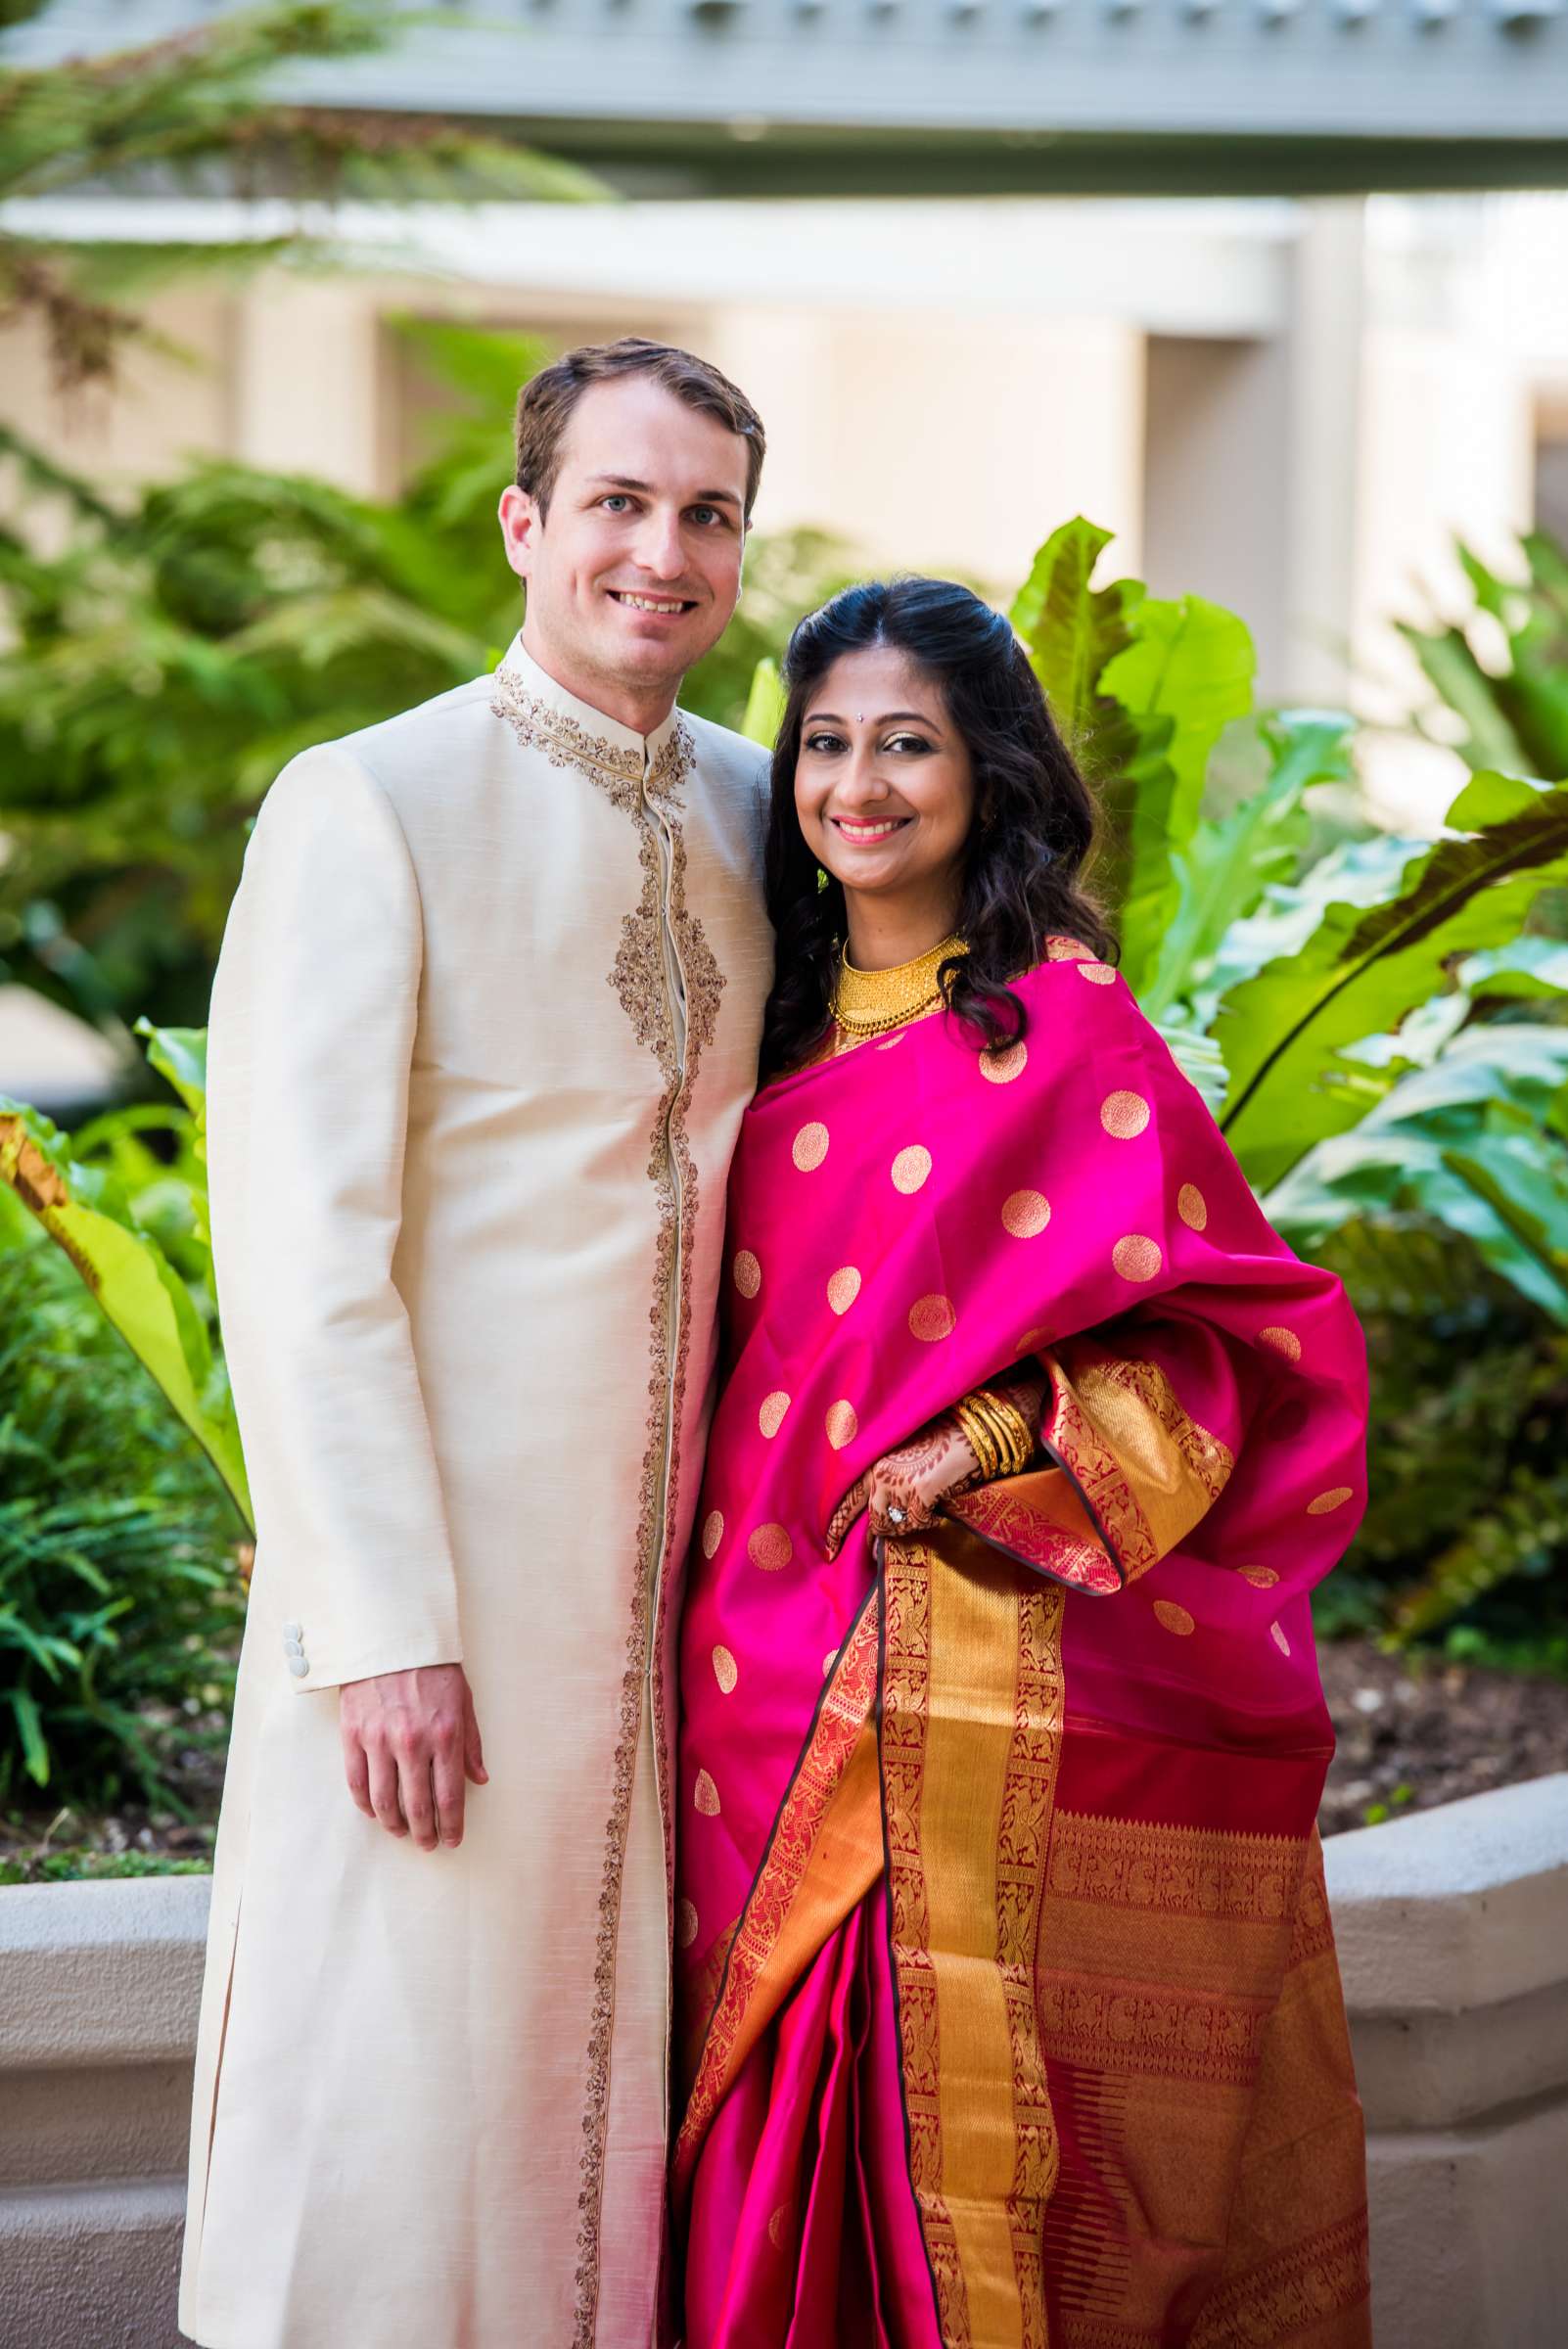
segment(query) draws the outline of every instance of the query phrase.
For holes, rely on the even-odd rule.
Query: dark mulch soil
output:
[[[1568,1768],[1568,1681],[1531,1678],[1426,1658],[1389,1656],[1365,1640],[1343,1640],[1321,1648],[1322,1675],[1339,1743],[1319,1818],[1325,1835]],[[130,1804],[105,1816],[42,1807],[0,1817],[0,1884],[204,1869],[210,1865],[222,1772],[215,1756],[191,1753],[181,1791],[192,1819]]]
[[[1387,1655],[1365,1640],[1344,1640],[1320,1648],[1322,1678],[1339,1741],[1319,1817],[1324,1835],[1568,1769],[1568,1681],[1521,1676],[1426,1657],[1413,1666],[1402,1655]]]
[[[210,1867],[222,1779],[221,1752],[192,1750],[184,1756],[178,1784],[182,1805],[191,1817],[130,1801],[108,1812],[39,1805],[0,1812],[0,1885],[95,1877],[205,1871]]]

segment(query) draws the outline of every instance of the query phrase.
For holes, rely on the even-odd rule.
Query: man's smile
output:
[[[695,608],[695,599],[660,598],[637,592],[613,588],[608,591],[613,598],[624,608],[674,617],[679,616]]]

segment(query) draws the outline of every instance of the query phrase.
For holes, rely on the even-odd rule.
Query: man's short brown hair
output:
[[[515,420],[516,484],[536,502],[544,517],[559,474],[566,428],[583,392],[594,384],[632,375],[646,375],[694,410],[714,417],[746,441],[747,469],[745,518],[749,522],[759,486],[765,447],[765,432],[760,415],[736,386],[709,362],[682,348],[629,336],[607,345],[585,345],[565,353],[530,380],[519,393]]]

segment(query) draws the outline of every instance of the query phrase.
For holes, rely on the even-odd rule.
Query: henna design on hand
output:
[[[978,1462],[954,1416],[945,1413],[905,1445],[879,1461],[870,1473],[869,1516],[873,1534],[897,1537],[931,1525],[945,1495],[974,1472]]]

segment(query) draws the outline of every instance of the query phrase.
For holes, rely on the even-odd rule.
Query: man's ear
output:
[[[498,518],[507,561],[514,573],[525,580],[530,576],[533,550],[544,524],[536,502],[531,495],[514,484],[508,484],[499,499]]]

